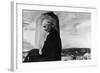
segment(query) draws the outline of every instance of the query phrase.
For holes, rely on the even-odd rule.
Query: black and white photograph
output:
[[[83,12],[65,11],[58,11],[40,10],[22,9],[22,61],[23,63],[34,62],[54,61],[64,61],[87,60],[91,60],[91,13],[89,12]]]
[[[96,24],[96,8],[92,7],[81,7],[57,5],[45,5],[29,3],[19,3],[15,2],[14,5],[14,11],[11,13],[14,14],[12,23],[14,24],[12,30],[13,30],[13,34],[12,39],[13,37],[13,42],[12,42],[14,46],[12,48],[12,68],[15,72],[15,70],[20,71],[20,70],[24,71],[28,71],[38,69],[52,69],[59,68],[75,67],[79,67],[92,66],[96,65],[97,55],[96,56],[97,53],[96,42],[92,42],[96,40],[95,38],[94,40],[95,34]]]

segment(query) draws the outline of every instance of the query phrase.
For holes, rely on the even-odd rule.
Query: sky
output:
[[[91,46],[91,13],[75,12],[71,12],[65,11],[67,12],[54,11],[54,13],[58,16],[60,25],[60,35],[62,43],[62,47],[63,49],[66,48],[90,48]],[[43,13],[48,11],[44,11],[28,10],[23,10],[22,16],[23,24],[22,22],[23,28],[22,26],[23,30],[23,48],[26,49],[30,49],[35,48],[35,38],[36,22],[37,18]]]

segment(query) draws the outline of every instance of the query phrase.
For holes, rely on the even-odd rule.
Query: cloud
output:
[[[91,33],[90,20],[86,20],[88,21],[81,22],[77,27],[70,27],[68,30],[68,26],[66,30],[61,31],[61,36],[63,48],[68,47],[68,48],[71,47],[81,47],[79,48],[84,47],[90,48],[91,47],[90,42],[91,44],[91,34],[90,36]],[[69,45],[71,46],[68,46]]]

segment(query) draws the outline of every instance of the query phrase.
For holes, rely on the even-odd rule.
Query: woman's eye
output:
[[[47,26],[42,26],[45,28]]]
[[[47,22],[50,24],[51,24],[51,22]]]

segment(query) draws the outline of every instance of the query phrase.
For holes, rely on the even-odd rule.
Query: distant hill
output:
[[[86,53],[91,53],[91,52],[90,48],[64,48],[66,49],[62,49],[62,56],[67,55],[82,55]]]
[[[65,48],[67,49],[62,49],[62,54],[61,52],[62,58],[62,60],[66,61],[69,60],[87,60],[91,58],[91,49],[89,48]]]

